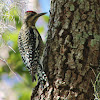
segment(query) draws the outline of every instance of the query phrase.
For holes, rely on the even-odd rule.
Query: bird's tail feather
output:
[[[49,85],[46,73],[43,71],[44,70],[40,68],[42,67],[38,67],[38,72],[37,77],[38,75],[38,84],[40,84],[42,88],[45,88],[49,86]]]

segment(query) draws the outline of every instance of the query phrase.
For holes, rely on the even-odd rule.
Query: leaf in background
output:
[[[41,34],[44,30],[44,27],[38,27],[39,34],[40,32]]]
[[[49,16],[43,16],[44,19],[47,24],[49,20]]]

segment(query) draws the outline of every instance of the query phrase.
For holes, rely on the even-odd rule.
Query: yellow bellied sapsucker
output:
[[[20,31],[18,39],[18,43],[19,51],[21,55],[23,61],[26,66],[29,70],[31,74],[32,78],[32,81],[36,81],[36,74],[38,78],[38,83],[43,84],[47,79],[45,72],[43,71],[43,67],[41,63],[39,62],[41,62],[41,58],[43,54],[44,46],[44,44],[40,35],[35,26],[35,24],[38,18],[43,15],[47,13],[41,13],[37,14],[36,12],[32,11],[29,11],[25,12],[25,14],[23,24]]]

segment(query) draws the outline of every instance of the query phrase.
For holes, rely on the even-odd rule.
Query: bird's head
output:
[[[35,24],[38,18],[43,15],[47,13],[39,13],[37,14],[36,12],[32,11],[26,11],[25,13],[24,20],[27,24],[29,26],[35,26]]]

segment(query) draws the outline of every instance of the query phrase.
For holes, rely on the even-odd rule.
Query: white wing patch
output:
[[[36,37],[36,46],[35,44],[36,47],[34,48],[37,48],[39,44],[39,37],[38,39],[39,35],[38,35],[36,30],[34,30],[34,33]]]

